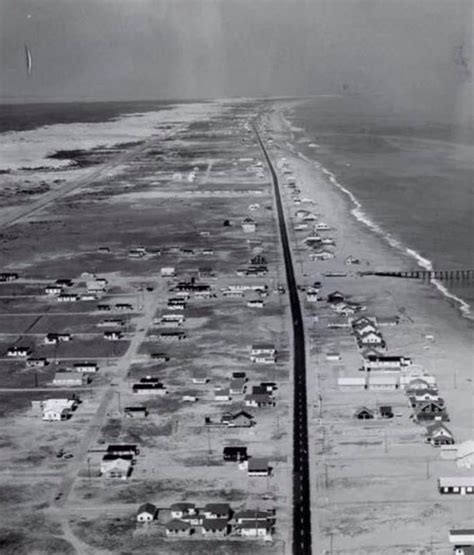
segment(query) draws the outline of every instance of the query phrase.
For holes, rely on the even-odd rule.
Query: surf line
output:
[[[338,182],[334,174],[317,162],[317,166],[328,179],[330,183],[336,187],[349,197],[354,206],[350,212],[357,220],[365,225],[372,231],[383,238],[390,246],[415,259],[419,267],[429,271],[433,271],[433,266],[432,262],[413,249],[406,247],[399,241],[383,230],[379,225],[372,221],[362,209],[362,205],[351,191]],[[471,308],[469,304],[454,294],[439,280],[435,278],[430,278],[430,283],[436,287],[443,296],[457,304],[462,315],[467,318],[472,319]]]

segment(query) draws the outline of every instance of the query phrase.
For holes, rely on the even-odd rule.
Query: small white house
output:
[[[145,503],[138,508],[136,518],[137,522],[143,523],[145,522],[149,522],[153,521],[156,517],[158,510],[156,506],[150,503]]]
[[[245,233],[252,233],[256,231],[256,225],[255,221],[251,218],[248,217],[243,220],[241,226],[242,224],[242,228]]]
[[[53,381],[53,385],[58,386],[71,387],[78,386],[82,386],[88,383],[87,376],[80,372],[72,372],[61,370],[55,373]]]
[[[175,268],[173,267],[162,267],[160,273],[162,278],[170,278],[175,276]]]
[[[232,399],[229,388],[220,388],[215,390],[214,391],[214,401],[219,402],[230,402]]]

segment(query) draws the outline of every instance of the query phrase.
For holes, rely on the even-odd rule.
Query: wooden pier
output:
[[[434,279],[445,281],[466,281],[474,279],[474,269],[458,269],[454,270],[418,270],[396,271],[371,271],[359,272],[359,275],[364,276],[374,276],[391,277],[411,279],[417,279],[429,281],[429,280]]]

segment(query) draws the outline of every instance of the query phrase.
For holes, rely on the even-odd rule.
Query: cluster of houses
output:
[[[49,296],[56,298],[57,302],[67,302],[90,301],[96,300],[104,294],[108,285],[108,281],[104,278],[99,278],[94,274],[84,274],[86,288],[86,292],[73,292],[69,290],[75,285],[73,280],[68,278],[62,278],[58,279],[52,284],[47,285],[44,290],[44,293]]]
[[[256,539],[271,540],[277,515],[274,510],[261,511],[263,510],[244,509],[239,511],[234,511],[228,503],[209,503],[199,509],[194,503],[186,502],[174,503],[167,511],[172,518],[165,523],[165,533],[168,538],[181,538],[194,536],[208,539],[225,537],[230,535]],[[159,511],[153,503],[145,503],[137,509],[136,520],[140,523],[151,523],[157,519]]]
[[[274,393],[277,389],[277,384],[274,382],[261,382],[257,385],[250,386],[245,372],[237,371],[233,373],[228,387],[215,386],[214,391],[214,402],[231,402],[235,396],[243,397],[243,402],[246,407],[259,408],[275,406],[275,402]]]
[[[341,291],[334,291],[328,295],[326,300],[330,304],[331,308],[340,318],[340,320],[343,320],[345,325],[333,325],[329,327],[350,327],[351,323],[347,321],[346,317],[350,317],[358,313],[365,311],[366,307],[357,302],[349,301]]]

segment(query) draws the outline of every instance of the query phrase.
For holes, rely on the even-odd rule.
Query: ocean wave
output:
[[[330,183],[332,184],[348,196],[355,207],[351,209],[351,213],[357,220],[365,225],[372,231],[380,236],[392,247],[411,257],[416,260],[418,266],[428,271],[433,271],[433,263],[415,250],[407,247],[389,233],[384,230],[367,215],[362,209],[362,205],[352,192],[338,182],[334,174],[322,165],[318,164],[319,169],[326,175]],[[454,302],[458,307],[463,316],[472,319],[471,308],[468,303],[450,291],[442,282],[437,279],[432,277],[429,282],[446,298]]]

